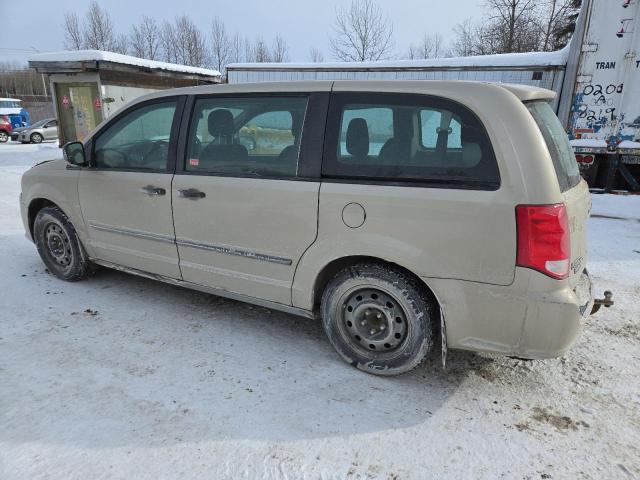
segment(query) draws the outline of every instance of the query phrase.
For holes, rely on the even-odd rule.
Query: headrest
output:
[[[465,167],[469,168],[478,164],[482,159],[482,150],[480,146],[483,140],[484,134],[478,127],[471,127],[463,125],[461,129],[462,162]]]
[[[221,137],[223,136],[228,137],[233,135],[234,129],[233,115],[228,109],[216,109],[211,112],[208,117],[208,129],[210,134],[215,137]]]
[[[369,133],[367,124],[365,119],[361,118],[354,118],[349,123],[346,135],[346,147],[347,151],[350,155],[360,157],[367,156],[369,152]]]
[[[394,123],[393,127],[394,131],[394,138],[406,141],[410,141],[413,137],[413,126],[412,111],[405,109],[394,110]]]

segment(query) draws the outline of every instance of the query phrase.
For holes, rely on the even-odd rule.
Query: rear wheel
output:
[[[83,248],[78,239],[75,229],[64,213],[56,207],[47,207],[39,210],[34,223],[34,240],[41,258],[51,273],[57,277],[69,281],[76,281],[82,279],[93,272],[93,264],[89,261]]]
[[[43,137],[41,134],[37,133],[33,133],[30,137],[31,142],[37,144],[41,143],[43,141]]]
[[[0,131],[0,143],[4,143],[8,141],[9,137],[7,133],[4,131]]]
[[[381,375],[395,375],[404,373],[418,366],[431,350],[433,338],[434,307],[423,288],[416,280],[398,269],[380,264],[371,263],[352,266],[338,273],[329,283],[322,297],[322,315],[324,328],[331,343],[342,358],[353,366],[369,373]]]

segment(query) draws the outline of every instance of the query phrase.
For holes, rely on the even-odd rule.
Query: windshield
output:
[[[575,159],[574,153],[568,139],[567,135],[549,103],[542,101],[535,101],[527,104],[528,108],[541,131],[552,159],[561,191],[563,192],[577,185],[580,181],[580,177],[579,168]]]
[[[32,124],[29,128],[36,128],[42,126],[46,123],[52,120],[53,119],[43,119],[45,120],[41,120]]]

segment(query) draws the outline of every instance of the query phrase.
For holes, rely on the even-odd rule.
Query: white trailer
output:
[[[569,112],[567,125],[570,138],[583,174],[591,185],[607,190],[618,189],[640,191],[640,58],[637,53],[640,46],[640,27],[638,23],[640,4],[638,0],[592,0],[586,2],[581,13],[583,23],[574,35],[571,46],[572,50],[567,67],[567,77],[571,76],[569,70],[575,68],[575,77],[567,90],[562,91],[560,101]]]
[[[584,0],[572,39],[568,46],[558,52],[541,52],[420,60],[403,60],[372,62],[290,63],[240,63],[227,66],[227,78],[229,83],[297,80],[396,79],[474,80],[524,84],[552,89],[558,93],[554,106],[573,144],[582,173],[592,188],[640,191],[640,58],[637,53],[640,46],[640,27],[638,23],[640,0]]]

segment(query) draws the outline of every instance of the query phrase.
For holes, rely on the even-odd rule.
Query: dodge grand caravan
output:
[[[550,105],[554,92],[537,88],[469,82],[414,81],[368,82],[329,81],[207,86],[163,91],[142,97],[102,124],[82,143],[70,143],[64,147],[65,159],[37,165],[23,175],[21,202],[24,225],[49,272],[69,282],[84,278],[99,265],[321,320],[330,341],[342,359],[367,372],[385,375],[401,374],[417,366],[434,347],[436,337],[442,339],[442,347],[491,352],[536,359],[559,356],[569,348],[592,304],[591,284],[586,269],[586,221],[590,211],[590,197],[563,130]]]

